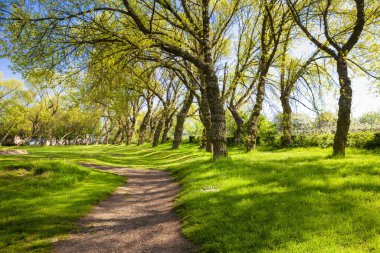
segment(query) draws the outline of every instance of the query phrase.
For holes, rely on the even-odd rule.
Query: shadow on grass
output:
[[[7,170],[3,168],[0,171],[0,252],[39,252],[49,250],[54,239],[63,236],[75,228],[75,221],[86,214],[92,206],[105,198],[118,186],[124,182],[124,178],[108,173],[82,168],[75,164],[59,161],[45,161],[36,162],[35,168],[40,169],[39,174],[33,174],[33,168],[27,173],[20,173],[16,170]],[[24,163],[25,168],[32,165]]]
[[[185,223],[184,234],[201,246],[204,252],[356,252],[379,251],[380,228],[380,214],[376,206],[380,197],[380,180],[373,175],[379,175],[380,161],[373,156],[342,160],[330,159],[324,154],[310,155],[306,157],[292,157],[290,152],[283,154],[252,158],[246,155],[221,160],[213,164],[206,161],[197,164],[189,163],[179,168],[171,167],[184,186],[177,204],[177,208]]]
[[[350,150],[346,159],[329,159],[330,150],[312,149],[262,149],[249,153],[244,153],[239,149],[232,149],[230,158],[212,162],[209,154],[186,145],[179,150],[170,150],[168,144],[155,149],[145,146],[140,147],[104,146],[80,147],[62,147],[46,149],[30,149],[29,152],[35,157],[58,157],[70,160],[117,166],[167,169],[173,172],[177,179],[183,186],[176,203],[178,214],[183,218],[185,235],[200,246],[201,251],[208,252],[373,252],[380,251],[380,212],[378,211],[380,195],[380,161],[376,152]]]

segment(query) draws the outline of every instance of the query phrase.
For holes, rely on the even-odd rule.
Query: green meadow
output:
[[[212,161],[211,155],[186,143],[178,151],[170,150],[169,144],[154,148],[147,146],[118,146],[112,145],[49,147],[26,147],[29,155],[0,155],[0,252],[49,251],[54,240],[65,237],[68,232],[76,229],[75,221],[88,213],[92,206],[107,196],[124,182],[124,178],[108,173],[79,166],[78,162],[92,163],[118,167],[152,168],[172,171],[175,179],[181,183],[182,189],[176,201],[176,210],[183,222],[183,234],[197,245],[200,252],[380,252],[380,152],[349,149],[345,159],[330,158],[331,150],[318,148],[276,149],[261,148],[248,154],[239,149],[230,150],[229,158]]]

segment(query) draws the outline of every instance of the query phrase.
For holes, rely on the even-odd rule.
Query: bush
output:
[[[380,133],[376,133],[371,140],[366,143],[365,148],[370,149],[380,148]]]
[[[331,147],[333,143],[334,135],[332,134],[325,134],[311,133],[309,134],[303,133],[296,135],[292,136],[292,146],[295,147],[317,147],[326,148]]]
[[[275,143],[276,139],[279,134],[276,124],[271,122],[266,118],[264,116],[260,116],[258,126],[258,133],[257,144],[260,145],[268,145],[273,146]]]
[[[334,141],[334,134],[302,133],[303,134],[292,135],[292,147],[316,147],[327,148],[332,146]],[[358,148],[362,148],[371,149],[380,148],[380,133],[374,133],[367,131],[365,132],[361,132],[349,133],[347,144],[348,147]]]
[[[374,133],[367,131],[363,132],[361,132],[349,133],[347,145],[350,147],[361,148],[366,148],[368,144],[374,137]]]

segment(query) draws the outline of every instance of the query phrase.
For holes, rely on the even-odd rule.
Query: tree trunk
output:
[[[108,144],[108,140],[109,134],[107,130],[104,136],[104,143],[102,144]]]
[[[172,118],[169,114],[166,119],[163,121],[165,122],[164,125],[164,130],[162,135],[161,144],[163,144],[167,141],[168,137],[168,134],[171,128],[172,124]]]
[[[120,144],[122,144],[126,143],[127,133],[127,128],[125,124],[123,124],[122,127],[122,131],[121,135]]]
[[[5,141],[9,135],[9,132],[7,132],[3,137],[0,142],[0,145],[2,145]]]
[[[289,94],[282,94],[280,98],[283,110],[283,112],[281,118],[283,135],[281,139],[281,143],[282,147],[288,147],[291,145],[292,139],[291,141],[292,132],[291,117],[292,111],[289,100]]]
[[[178,149],[179,146],[182,140],[182,136],[183,132],[184,124],[186,117],[190,109],[194,97],[193,92],[189,91],[187,96],[186,97],[182,107],[180,111],[177,115],[177,120],[175,128],[174,136],[172,145],[172,149]]]
[[[128,145],[132,143],[133,137],[135,131],[136,119],[134,118],[132,119],[131,120],[131,124],[129,128],[128,129],[127,136],[127,140],[126,144]]]
[[[207,145],[207,137],[206,128],[203,128],[201,139],[200,148],[202,149],[206,149]]]
[[[199,101],[200,111],[200,118],[205,128],[205,145],[202,145],[201,148],[205,148],[206,150],[206,152],[212,152],[211,132],[211,116],[207,98],[205,92],[205,91],[201,93],[201,101]]]
[[[265,94],[265,82],[267,71],[264,71],[264,72],[260,74],[260,77],[257,89],[256,98],[256,102],[249,120],[248,131],[248,137],[246,145],[247,151],[247,152],[251,150],[256,148],[256,144],[258,132],[258,123],[259,117],[261,113],[262,108]]]
[[[226,135],[226,129],[225,112],[222,99],[220,99],[218,82],[215,73],[210,74],[212,75],[206,75],[207,90],[209,106],[211,114],[211,132],[210,130],[211,137],[211,141],[213,145],[213,158],[216,159],[221,157],[225,157],[228,155]]]
[[[114,144],[118,144],[119,142],[118,143],[119,138],[122,133],[122,128],[120,124],[119,123],[119,128],[117,132],[114,137],[113,142]]]
[[[225,157],[228,155],[226,135],[226,127],[225,112],[222,99],[220,95],[218,80],[215,70],[214,63],[212,57],[210,35],[210,21],[209,6],[210,0],[202,0],[202,17],[203,35],[202,46],[204,57],[204,61],[206,65],[202,72],[205,83],[207,97],[211,115],[211,140],[213,147],[213,158],[216,159],[221,157]]]
[[[145,137],[146,133],[149,123],[151,116],[151,107],[150,102],[148,102],[147,111],[143,119],[139,129],[139,134],[138,145],[142,145],[145,141]]]
[[[155,117],[151,117],[149,124],[149,134],[148,138],[149,140],[153,140],[156,127],[158,122],[157,121]]]
[[[80,134],[79,134],[75,136],[74,141],[74,145],[78,145],[78,140],[80,136]]]
[[[151,146],[156,147],[157,147],[159,143],[160,137],[164,122],[164,117],[161,117],[154,132],[153,145]]]
[[[338,114],[337,127],[334,139],[333,150],[333,156],[338,156],[345,157],[345,151],[347,140],[348,133],[350,125],[350,121],[352,98],[352,94],[351,81],[348,75],[348,69],[346,61],[341,58],[337,60],[337,70],[339,78],[340,90],[339,107]]]
[[[0,147],[5,140],[6,140],[10,133],[12,128],[15,126],[16,126],[16,124],[12,124],[7,130],[6,133],[0,141]]]
[[[232,106],[228,106],[228,108],[232,115],[235,121],[236,125],[236,129],[234,133],[234,141],[233,139],[234,145],[240,145],[241,143],[241,138],[243,127],[244,121],[242,117],[240,115],[236,107]]]

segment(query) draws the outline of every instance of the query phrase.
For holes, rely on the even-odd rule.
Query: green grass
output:
[[[40,252],[50,250],[53,241],[63,237],[70,231],[75,229],[75,221],[89,212],[91,206],[108,196],[124,179],[113,174],[87,169],[70,162],[60,160],[52,161],[43,160],[30,162],[16,162],[9,168],[10,159],[1,159],[0,182],[0,252]]]
[[[38,158],[61,159],[119,166],[126,166],[140,168],[158,168],[171,170],[182,185],[182,190],[178,197],[176,205],[178,214],[183,218],[183,234],[199,246],[200,251],[207,252],[380,252],[380,156],[378,152],[363,151],[349,149],[345,159],[333,159],[329,157],[331,150],[311,149],[273,150],[263,149],[246,154],[237,149],[230,151],[230,157],[213,163],[209,154],[199,150],[194,146],[185,145],[178,151],[171,151],[168,144],[157,148],[129,146],[111,146],[33,147],[27,148],[31,154],[22,156],[3,156],[4,163],[15,164]]]

